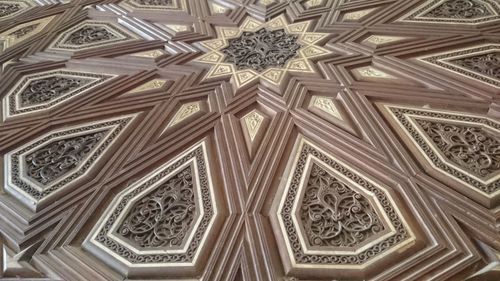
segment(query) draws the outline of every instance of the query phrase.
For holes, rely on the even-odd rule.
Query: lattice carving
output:
[[[37,208],[41,201],[46,202],[51,196],[67,187],[93,168],[95,164],[109,148],[111,144],[126,127],[135,115],[130,115],[119,118],[105,120],[98,122],[65,128],[51,132],[8,153],[4,159],[7,168],[10,172],[6,191],[19,196],[23,201],[28,202],[28,207]]]
[[[284,242],[290,250],[286,253],[293,262],[292,267],[309,266],[315,266],[327,268],[331,266],[350,265],[361,265],[393,248],[401,247],[413,239],[411,232],[405,221],[398,212],[392,201],[382,186],[373,183],[354,171],[333,159],[333,158],[303,139],[296,144],[297,153],[289,159],[294,163],[283,192],[278,191],[279,205],[275,208],[280,227],[276,229],[283,234]]]
[[[484,22],[495,21],[500,19],[500,2],[493,0],[428,0],[401,19],[404,21],[427,22],[429,23],[434,22],[456,24],[476,24]]]
[[[28,75],[22,78],[19,82],[4,98],[4,102],[6,109],[4,112],[4,118],[12,117],[25,114],[40,112],[62,103],[67,100],[82,94],[96,86],[113,77],[115,75],[89,73],[66,70],[51,71]]]
[[[500,88],[500,45],[496,44],[487,44],[474,47],[449,51],[419,58],[422,61],[462,75],[467,76],[495,87]]]

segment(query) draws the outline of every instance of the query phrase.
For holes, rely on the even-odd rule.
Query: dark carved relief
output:
[[[138,4],[146,6],[170,6],[173,4],[173,0],[132,0]]]
[[[192,168],[189,166],[145,196],[136,202],[125,218],[123,223],[118,230],[118,233],[132,241],[139,246],[144,248],[180,246],[193,221],[196,209],[193,183]]]
[[[116,38],[117,36],[110,32],[106,28],[99,26],[85,26],[70,34],[69,36],[63,43],[67,44],[76,45],[81,45],[110,40]]]
[[[500,143],[499,138],[489,133],[485,130],[479,127],[466,126],[454,124],[448,124],[417,119],[418,124],[421,126],[436,146],[444,155],[448,159],[462,168],[479,177],[486,177],[492,174],[497,173],[500,169]]]
[[[244,32],[239,38],[229,39],[229,46],[221,50],[225,55],[225,62],[234,63],[238,69],[252,69],[257,71],[261,71],[269,67],[283,67],[287,61],[294,57],[301,46],[297,41],[297,36],[288,34],[282,29],[270,31],[263,28],[255,32]]]
[[[491,15],[491,13],[485,5],[475,0],[449,0],[439,5],[425,14],[424,15],[425,17],[444,18],[469,19],[477,18]]]
[[[387,250],[408,238],[409,234],[389,200],[385,193],[367,181],[357,174],[346,168],[313,147],[305,144],[300,153],[296,168],[291,176],[292,180],[290,187],[286,195],[282,210],[280,214],[284,224],[286,233],[289,240],[294,257],[297,263],[312,264],[362,264]],[[298,233],[292,220],[293,215],[292,211],[295,198],[298,196],[301,176],[305,171],[307,159],[309,155],[316,157],[323,163],[342,174],[349,179],[369,192],[373,193],[376,199],[381,204],[382,210],[386,213],[395,232],[393,235],[382,241],[375,243],[365,250],[357,254],[347,256],[334,254],[329,255],[325,254],[324,255],[310,254],[306,253],[299,240],[300,233]],[[359,242],[370,238],[373,233],[384,231],[379,220],[373,220],[374,227],[370,228],[365,231],[360,231],[359,235],[365,235],[365,238],[358,238],[358,242],[351,243],[354,245]],[[360,216],[359,226],[369,221],[366,217]],[[365,214],[369,213],[375,218],[372,209],[364,209]],[[357,213],[358,209],[353,205],[354,210],[349,211],[361,215],[361,213]],[[335,239],[324,239],[324,241],[333,242]],[[349,225],[348,220],[344,220],[343,223]],[[306,194],[306,197],[315,196],[312,194]],[[360,204],[362,205],[364,200],[360,199]],[[329,218],[329,223],[333,221],[333,218]],[[315,193],[314,189],[310,189],[310,192]],[[299,209],[299,212],[303,213],[303,209]],[[322,224],[318,224],[313,226],[314,227]]]
[[[452,60],[449,61],[456,65],[466,68],[470,70],[490,77],[496,79],[500,79],[500,52],[494,52],[474,56],[472,57],[468,57]]]
[[[21,9],[21,5],[12,3],[0,3],[0,18],[14,13],[19,11]]]
[[[194,151],[189,153],[181,159],[172,165],[166,168],[149,180],[136,187],[121,200],[105,223],[99,231],[96,237],[96,241],[132,263],[139,263],[143,264],[152,263],[177,262],[188,262],[192,261],[214,214],[213,204],[210,197],[211,193],[209,187],[208,172],[203,152],[203,148],[199,147]],[[133,251],[126,245],[119,243],[108,236],[113,226],[117,224],[117,232],[122,232],[126,225],[118,221],[120,214],[127,211],[126,207],[129,202],[138,196],[143,191],[148,188],[156,182],[164,178],[181,165],[192,158],[196,158],[197,166],[197,179],[200,185],[202,204],[198,207],[203,210],[203,216],[197,228],[192,230],[194,233],[185,252],[156,254],[137,253]],[[172,230],[171,234],[183,232],[178,227],[179,222],[175,222],[177,225],[160,225],[167,221],[159,220],[158,229],[167,232],[161,232],[158,237],[155,237],[151,242],[159,238],[158,245],[173,245],[179,242],[166,239],[165,233]],[[127,213],[126,218],[130,218],[129,214],[137,217],[128,222],[127,228],[131,228],[133,223],[139,222],[141,216],[152,218],[148,214],[152,206],[142,214],[139,209],[135,209],[140,205],[134,205],[131,207],[132,213]],[[187,192],[189,186],[188,181],[192,184],[194,179],[188,179],[181,173],[180,178],[174,178],[166,183],[182,185],[174,188],[183,190]],[[129,233],[127,237],[133,241],[136,237],[141,237],[139,232],[139,228],[143,227],[151,238],[158,235],[149,230],[146,225],[148,222],[141,220],[145,224],[140,227],[134,226],[136,234]],[[180,209],[173,210],[173,212],[161,212],[165,217],[176,214],[175,212]],[[189,201],[187,194],[182,194],[187,196],[182,199],[186,205]],[[161,188],[158,195],[169,190],[166,188]],[[167,196],[161,198],[169,200],[174,199]],[[143,242],[144,245],[154,245],[147,242]],[[167,206],[173,208],[176,204],[171,204]],[[188,210],[189,216],[192,214],[192,210]],[[176,237],[183,240],[182,235]],[[150,201],[148,202],[155,204],[157,202]],[[162,244],[160,243],[163,241],[169,241]],[[191,177],[194,177],[194,173],[191,173]],[[190,220],[186,216],[186,222]],[[146,241],[141,238],[138,240]]]
[[[21,106],[26,106],[38,104],[52,100],[70,92],[81,86],[85,80],[81,79],[54,76],[33,81],[32,81],[20,95],[21,101]]]
[[[86,156],[91,153],[94,148],[104,136],[105,132],[102,131],[75,137],[54,141],[46,145],[27,155],[26,154],[25,163],[27,176],[40,183],[46,185],[58,179],[65,174],[69,172],[79,165]]]
[[[400,123],[411,136],[416,144],[429,159],[437,169],[441,170],[450,176],[484,192],[490,194],[500,189],[500,181],[498,180],[488,183],[482,182],[471,176],[474,170],[478,171],[477,176],[481,176],[481,169],[483,174],[489,175],[495,168],[498,164],[499,160],[495,152],[498,148],[498,138],[489,133],[485,130],[478,126],[475,128],[469,125],[457,125],[450,122],[452,126],[456,127],[456,132],[450,126],[449,129],[438,129],[437,132],[444,130],[449,130],[450,132],[442,135],[447,135],[443,140],[439,133],[425,130],[425,134],[431,138],[431,143],[429,143],[408,119],[404,114],[411,114],[421,116],[443,119],[447,119],[455,121],[482,124],[495,129],[500,129],[500,124],[486,119],[471,116],[450,114],[435,112],[431,112],[409,109],[391,108],[392,111]],[[446,151],[447,147],[453,148],[453,153],[448,152],[444,162],[437,154],[432,147],[440,145],[442,148],[437,149]],[[465,173],[448,164],[455,161],[469,172]],[[477,157],[480,165],[476,165],[466,158]],[[489,160],[490,158],[492,162],[487,169],[482,168]],[[422,118],[415,118],[421,127],[426,125],[421,122]],[[460,137],[457,136],[449,137],[457,132],[463,132]],[[463,162],[469,164],[462,166],[459,164]],[[434,125],[429,127],[434,129],[438,125]],[[446,144],[449,139],[452,146]],[[442,122],[428,121],[434,123],[444,123]],[[473,129],[468,133],[467,128]],[[454,144],[461,144],[455,148]]]
[[[300,215],[309,243],[314,246],[354,247],[385,228],[380,222],[378,216],[370,205],[369,201],[360,194],[354,191],[346,185],[338,180],[318,165],[314,164],[313,165],[305,192],[300,211]]]
[[[18,39],[22,37],[31,32],[37,28],[39,24],[32,24],[34,25],[30,25],[17,30],[7,35],[12,36],[13,36],[17,39]]]

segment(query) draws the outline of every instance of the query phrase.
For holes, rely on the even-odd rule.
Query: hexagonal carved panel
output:
[[[215,200],[210,168],[207,158],[206,143],[202,142],[185,151],[181,154],[143,178],[131,185],[119,194],[109,207],[84,244],[85,248],[100,257],[105,257],[104,262],[130,276],[137,274],[147,274],[151,276],[158,276],[158,274],[179,275],[189,272],[195,272],[202,262],[206,262],[206,249],[211,246],[207,239],[215,231],[214,222],[220,215],[219,203]],[[145,267],[151,270],[144,273]]]
[[[11,18],[18,15],[35,6],[33,2],[34,1],[22,0],[13,1],[11,0],[0,0],[0,20]]]
[[[483,116],[459,112],[445,111],[393,105],[384,105],[383,109],[393,125],[406,143],[421,161],[423,165],[430,166],[434,169],[426,169],[444,180],[452,180],[456,183],[450,185],[459,191],[479,201],[488,206],[493,206],[498,200],[498,194],[500,194],[500,123],[493,119]]]
[[[86,20],[60,34],[50,47],[50,49],[57,50],[77,51],[100,47],[107,46],[122,42],[130,42],[138,39],[138,36],[128,30],[121,27],[117,23],[98,21]]]
[[[414,242],[415,236],[389,193],[387,188],[369,180],[312,144],[303,137],[299,137],[287,168],[290,174],[278,193],[271,216],[278,241],[282,241],[286,247],[280,247],[280,253],[287,271],[292,274],[303,275],[313,274],[320,276],[332,274],[343,275],[342,271],[357,269],[355,275],[365,271],[392,252]]]
[[[32,209],[39,209],[50,203],[57,194],[67,190],[70,186],[74,186],[77,181],[91,171],[93,167],[106,152],[114,141],[133,119],[136,115],[131,115],[57,130],[50,132],[6,154],[4,160],[7,173],[5,179],[6,191],[16,197]]]
[[[403,21],[436,23],[463,24],[475,24],[499,20],[500,18],[500,3],[493,0],[429,0],[402,18]]]
[[[98,74],[62,69],[26,75],[22,78],[3,99],[3,111],[4,119],[34,113],[43,112],[68,100],[76,97],[94,88],[115,76],[108,74]]]
[[[473,79],[487,84],[500,89],[500,45],[496,44],[484,44],[484,45],[449,51],[441,53],[425,56],[418,58],[421,61]]]

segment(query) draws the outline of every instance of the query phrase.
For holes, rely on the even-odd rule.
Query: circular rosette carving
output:
[[[221,51],[226,55],[225,62],[234,63],[238,69],[251,69],[260,72],[270,67],[282,67],[292,58],[296,56],[297,52],[302,46],[297,42],[298,36],[286,33],[283,29],[269,31],[263,28],[255,32],[244,31],[240,37],[229,40],[229,46]]]

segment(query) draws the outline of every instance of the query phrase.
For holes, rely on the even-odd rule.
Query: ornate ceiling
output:
[[[0,0],[0,91],[2,98],[0,125],[0,248],[0,279],[51,280],[157,280],[294,281],[344,280],[500,280],[500,5],[498,0],[39,0]]]

